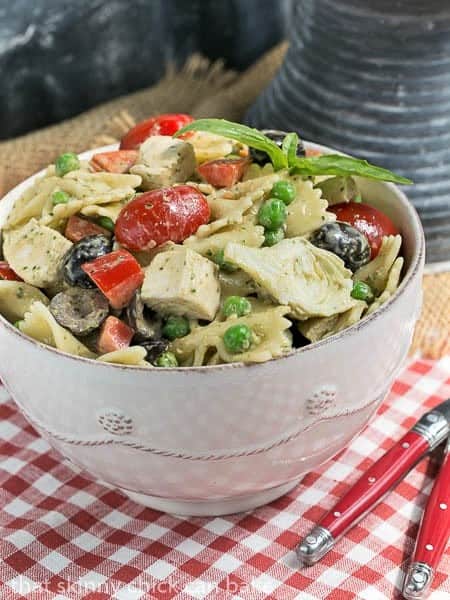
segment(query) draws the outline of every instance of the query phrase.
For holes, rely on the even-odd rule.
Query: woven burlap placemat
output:
[[[281,64],[286,50],[286,44],[281,44],[265,55],[259,62],[242,74],[226,70],[221,62],[211,63],[199,55],[192,56],[180,71],[169,66],[165,77],[155,86],[111,101],[61,123],[0,144],[0,196],[30,175],[52,162],[57,155],[64,151],[80,152],[86,149],[114,142],[135,122],[158,112],[188,112],[197,117],[218,116],[233,120],[240,120],[247,109],[272,78]],[[411,352],[430,358],[437,358],[450,352],[450,272],[438,273],[424,276],[424,303],[422,315],[417,326]]]

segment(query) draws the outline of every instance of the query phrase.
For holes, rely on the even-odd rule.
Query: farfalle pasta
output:
[[[376,299],[370,306],[367,311],[367,315],[372,313],[393,296],[399,285],[404,261],[403,257],[398,257],[392,265],[389,271],[384,289]]]
[[[286,231],[286,236],[291,237],[302,236],[318,228],[326,221],[335,220],[335,214],[327,212],[328,203],[326,199],[322,197],[320,189],[313,187],[312,181],[305,181],[298,177],[290,179],[296,189],[296,199],[289,205],[287,210]]]
[[[232,242],[244,244],[251,247],[259,247],[263,245],[264,241],[264,228],[260,226],[249,223],[242,223],[242,224],[226,227],[204,238],[200,238],[196,236],[191,236],[184,241],[184,244],[202,255],[212,257],[219,251],[223,251],[227,244]]]
[[[113,351],[109,353],[99,356],[98,360],[102,362],[132,366],[151,366],[146,361],[147,351],[141,346],[130,346],[130,347]]]
[[[16,322],[24,318],[25,314],[30,310],[31,306],[34,302],[38,301],[45,305],[49,305],[49,300],[45,294],[36,287],[30,285],[23,282],[16,281],[0,280],[0,313],[4,316],[11,322]]]
[[[116,203],[97,205],[93,204],[93,205],[84,206],[80,211],[80,214],[91,218],[105,217],[109,219],[115,223],[119,215],[125,204],[117,202]]]
[[[228,121],[209,119],[195,121],[183,114],[184,130],[166,135],[157,127],[137,140],[135,129],[124,136],[119,149],[94,153],[90,161],[82,161],[70,152],[61,155],[15,202],[3,223],[0,271],[0,314],[26,336],[66,353],[106,363],[141,368],[214,366],[224,363],[259,363],[284,356],[298,347],[339,333],[373,312],[392,297],[400,283],[403,263],[399,230],[387,217],[363,201],[354,175],[403,183],[407,182],[388,171],[349,157],[306,157],[296,134],[264,133]],[[359,224],[366,214],[379,225],[376,235]],[[164,127],[178,121],[164,116]]]
[[[222,321],[216,320],[207,326],[195,328],[190,334],[173,342],[170,347],[181,364],[187,366],[200,366],[213,357],[215,362],[262,362],[279,357],[289,352],[292,347],[292,339],[289,330],[291,323],[285,316],[289,311],[289,307],[268,307],[268,308],[231,321]],[[223,337],[230,325],[249,327],[254,335],[254,343],[246,351],[234,353],[230,352],[224,344]]]
[[[349,327],[359,321],[367,307],[366,301],[356,301],[353,307],[344,312],[327,317],[316,317],[308,319],[304,321],[298,321],[297,326],[301,334],[311,342],[315,342],[335,334]]]
[[[91,351],[77,339],[66,329],[59,325],[47,307],[42,302],[36,301],[30,306],[29,311],[25,313],[23,320],[19,321],[18,327],[21,332],[44,344],[51,346],[64,352],[78,356],[89,358],[95,357],[95,354]]]
[[[207,199],[210,210],[211,219],[209,223],[199,227],[195,235],[200,238],[206,237],[222,229],[231,225],[241,224],[245,220],[255,221],[255,217],[257,210],[265,196],[270,190],[275,182],[281,177],[277,174],[271,174],[255,181],[254,179],[234,185],[230,188],[221,189],[209,195]]]
[[[85,207],[109,205],[129,200],[135,195],[136,189],[141,183],[141,177],[134,175],[96,172],[92,173],[82,168],[60,177],[53,175],[47,176],[39,180],[17,200],[8,216],[4,229],[10,229],[34,217],[43,224],[55,228],[62,227],[70,216],[82,212]],[[54,193],[61,192],[66,195],[68,201],[58,204],[54,204],[53,197]]]
[[[377,295],[381,294],[385,289],[390,270],[398,256],[400,249],[402,240],[400,235],[388,236],[384,237],[378,254],[375,258],[366,265],[357,270],[354,276],[354,280],[362,281],[370,285]]]

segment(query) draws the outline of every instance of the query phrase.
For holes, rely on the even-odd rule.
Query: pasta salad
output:
[[[261,132],[239,124],[217,119],[194,120],[188,115],[161,115],[142,122],[125,135],[117,151],[95,153],[89,162],[80,161],[76,154],[65,153],[14,203],[3,227],[0,272],[0,314],[30,338],[68,353],[105,362],[148,367],[200,366],[234,362],[255,363],[280,357],[303,345],[329,337],[372,313],[395,292],[402,275],[401,234],[389,218],[362,199],[355,176],[404,183],[411,182],[359,159],[338,155],[307,154],[297,134],[268,130]]]

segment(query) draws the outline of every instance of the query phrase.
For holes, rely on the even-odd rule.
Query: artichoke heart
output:
[[[300,320],[304,320],[313,317],[326,317],[346,311],[355,305],[355,301],[350,295],[352,288],[352,272],[346,269],[342,260],[330,252],[317,248],[304,238],[298,237],[284,240],[272,247],[252,248],[240,244],[230,243],[225,248],[224,257],[247,273],[258,285],[262,294],[271,296],[278,304],[290,306],[291,316]]]

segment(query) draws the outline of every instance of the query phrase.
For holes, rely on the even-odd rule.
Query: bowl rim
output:
[[[290,358],[318,349],[357,333],[368,326],[385,313],[398,301],[417,274],[424,261],[425,251],[425,241],[423,228],[418,213],[403,191],[398,186],[388,182],[380,182],[393,191],[399,203],[403,205],[413,218],[414,237],[417,241],[409,267],[395,293],[374,312],[347,328],[326,338],[295,349],[285,355],[259,363],[248,363],[238,362],[199,366],[158,368],[151,366],[128,365],[106,362],[91,358],[86,358],[68,353],[38,341],[24,334],[0,314],[0,324],[22,340],[59,356],[91,365],[95,365],[120,370],[146,372],[171,373],[175,372],[187,374],[192,372],[206,373],[239,368],[254,368]],[[6,193],[0,200],[1,203],[10,196],[24,191],[33,184],[36,179],[45,173],[46,167],[23,181]],[[78,154],[79,158],[83,160],[88,160],[96,153],[116,150],[119,144],[112,144],[88,150]],[[305,147],[314,150],[318,150],[325,154],[333,153],[344,154],[334,149],[308,140],[303,140]]]

